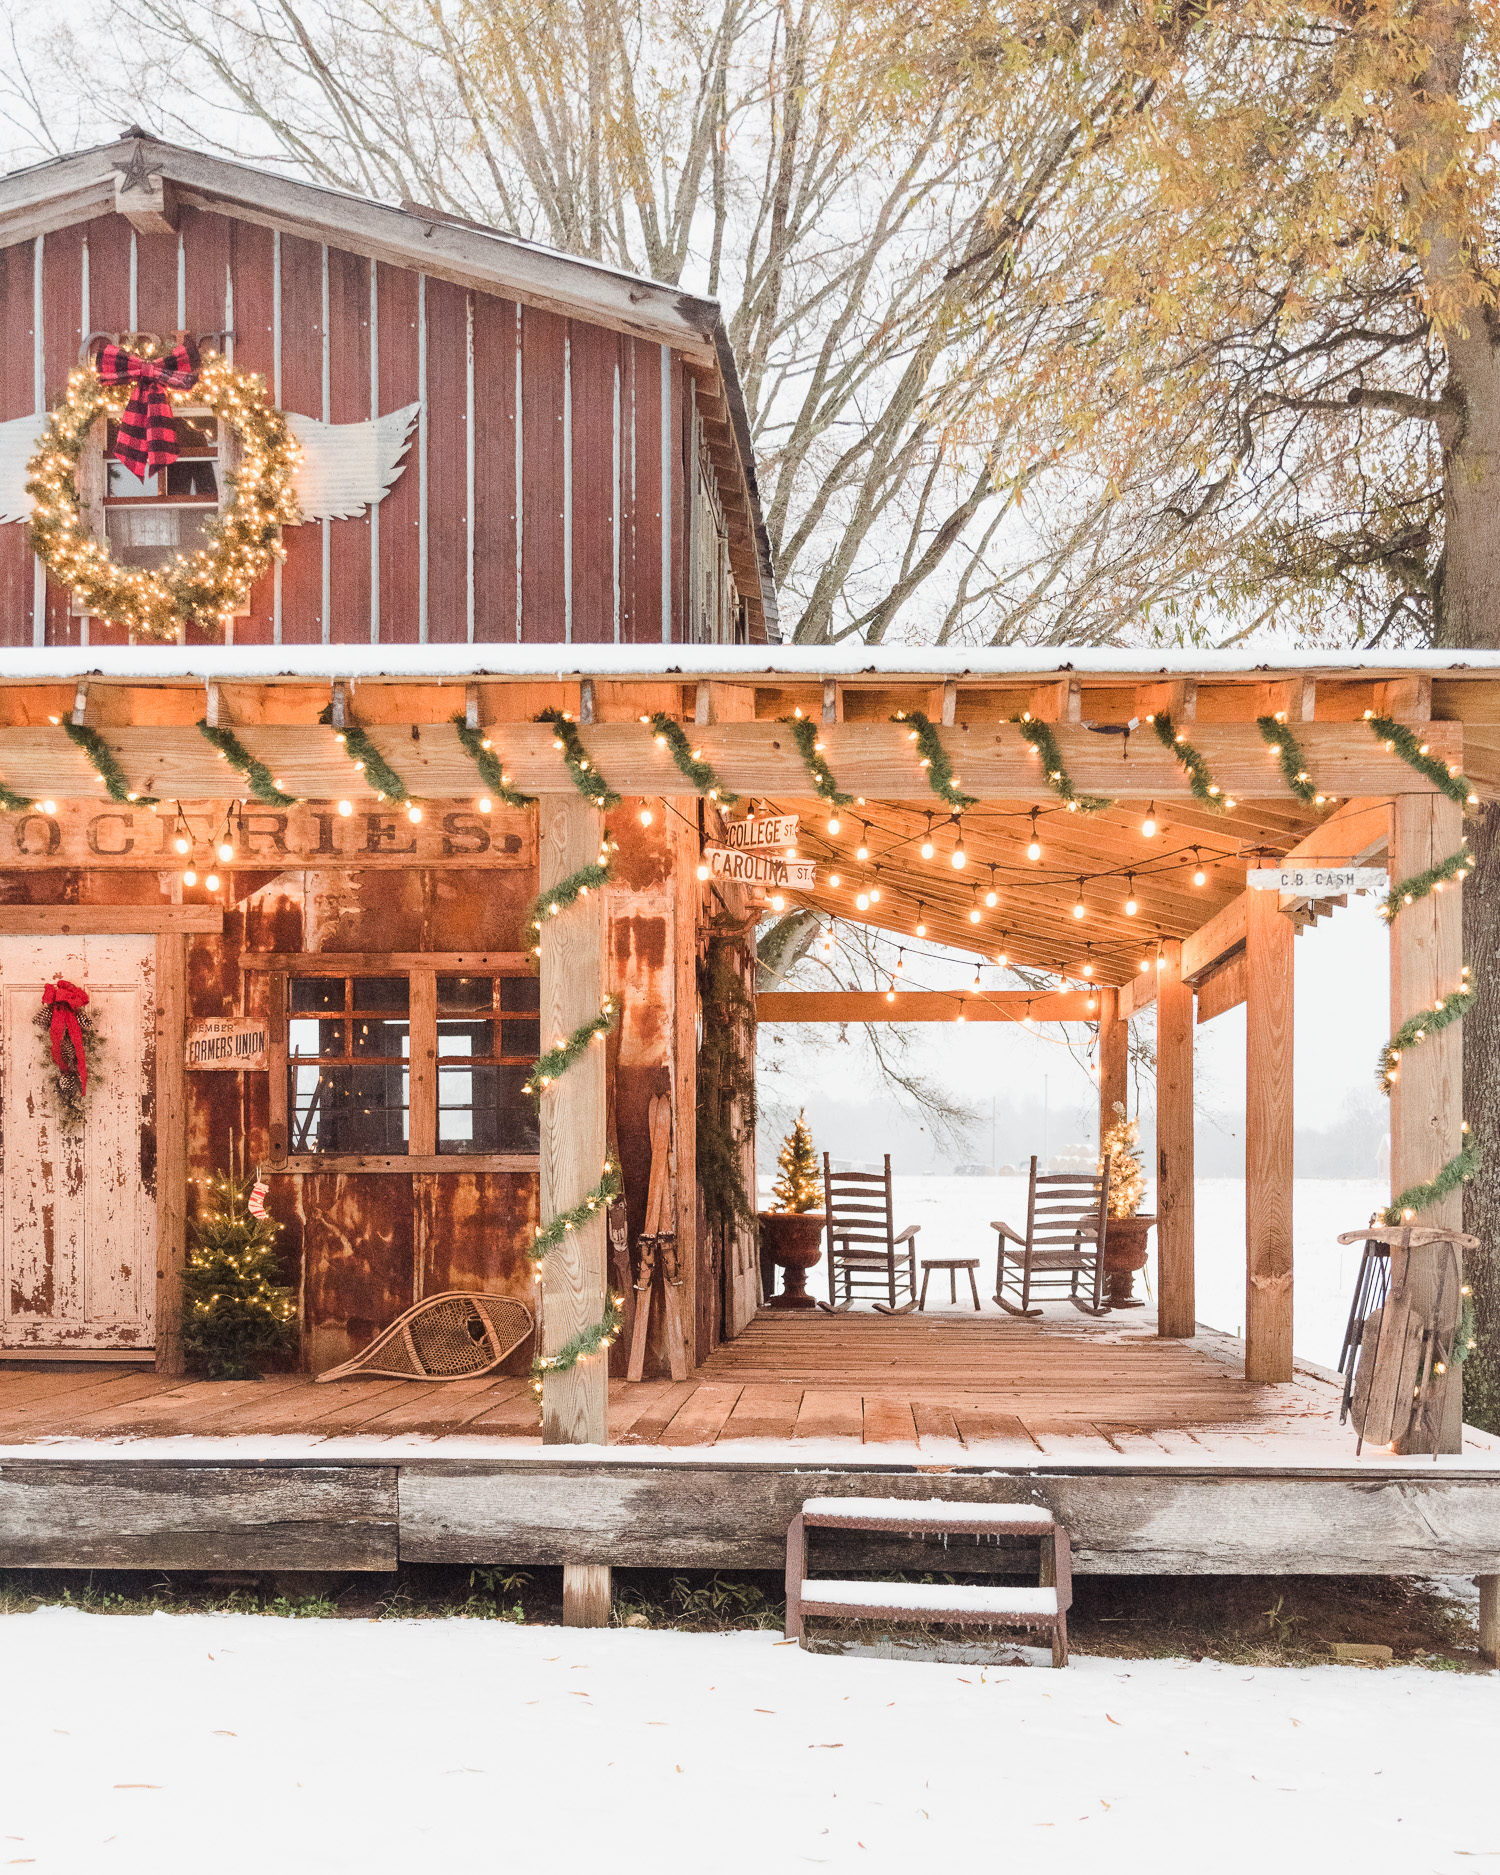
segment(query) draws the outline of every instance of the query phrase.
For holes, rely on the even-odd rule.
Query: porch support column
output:
[[[1099,1135],[1100,1143],[1115,1120],[1114,1106],[1117,1102],[1122,1107],[1127,1106],[1128,1022],[1119,1016],[1119,991],[1111,986],[1099,990]]]
[[[1462,1138],[1462,1023],[1456,1023],[1403,1054],[1390,1096],[1392,1200],[1406,1189],[1430,1181],[1460,1149]],[[1453,883],[1401,909],[1391,925],[1391,1029],[1459,987],[1462,961],[1461,886]],[[1464,839],[1460,807],[1435,794],[1396,796],[1392,813],[1391,886],[1452,854]],[[1428,1319],[1437,1308],[1436,1282],[1441,1260],[1429,1257],[1414,1260],[1411,1280],[1414,1310]],[[1455,1454],[1461,1450],[1462,1386],[1447,1388],[1435,1451]],[[1422,1210],[1416,1223],[1463,1229],[1462,1192]]]
[[[1194,1001],[1192,988],[1182,979],[1182,942],[1168,939],[1162,946],[1162,964],[1157,974],[1157,1071],[1156,1094],[1158,1286],[1158,1336],[1187,1339],[1195,1333],[1194,1138],[1193,1085]]]
[[[592,1047],[542,1095],[540,1115],[540,1211],[544,1220],[578,1204],[599,1182],[606,1153],[605,1048]],[[543,1045],[549,1047],[598,1015],[604,994],[604,894],[596,891],[542,925],[540,972],[540,1022]],[[606,1301],[606,1240],[603,1207],[596,1220],[572,1232],[546,1257],[541,1282],[541,1347],[549,1355],[601,1317]],[[607,1442],[608,1361],[600,1356],[582,1360],[564,1373],[543,1375],[543,1444]],[[598,858],[603,827],[601,812],[575,794],[542,796],[539,803],[539,883],[542,892]],[[584,1563],[564,1566],[565,1619],[572,1625],[605,1625],[610,1614],[609,1568]]]
[[[1245,1316],[1246,1378],[1267,1384],[1292,1380],[1293,1272],[1292,1193],[1293,1167],[1293,1002],[1295,926],[1281,911],[1278,893],[1251,889],[1246,895],[1246,1129],[1245,1162],[1247,1279]]]

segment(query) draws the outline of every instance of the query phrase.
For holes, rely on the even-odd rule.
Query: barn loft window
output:
[[[218,517],[222,492],[218,421],[212,412],[187,409],[175,414],[178,460],[161,470],[139,479],[116,455],[118,424],[107,424],[104,461],[104,523],[111,554],[119,564],[150,569],[164,566],[178,554],[187,555],[212,544],[212,524]]]
[[[534,1154],[538,1149],[538,1119],[523,1086],[540,1051],[539,985],[530,973],[494,971],[452,976],[430,970],[354,972],[295,974],[286,983],[285,1013],[287,1151],[292,1158],[344,1159],[466,1157]]]

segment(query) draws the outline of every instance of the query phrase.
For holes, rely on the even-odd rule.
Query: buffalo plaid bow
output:
[[[160,358],[143,358],[112,343],[101,348],[95,369],[103,384],[133,384],[130,399],[117,427],[116,457],[142,481],[156,469],[165,468],[178,459],[175,427],[166,388],[189,390],[198,382],[187,347],[179,345]]]

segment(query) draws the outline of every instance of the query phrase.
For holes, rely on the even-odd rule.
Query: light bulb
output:
[[[1092,978],[1094,967],[1091,962],[1085,962],[1082,968],[1082,974],[1087,978]]]
[[[785,909],[785,898],[782,894],[777,894],[772,897],[771,902],[772,908],[779,913]]]
[[[952,865],[955,870],[962,870],[966,865],[966,852],[961,843],[954,848],[951,860]]]
[[[1076,920],[1081,920],[1085,918],[1086,914],[1086,908],[1081,897],[1075,904],[1073,911],[1073,915]]]
[[[191,888],[197,884],[197,876],[195,871],[190,868],[185,870],[182,876],[184,885]]]
[[[976,902],[971,908],[969,915],[969,921],[973,924],[978,924],[981,922],[982,914]]]
[[[489,814],[492,810],[492,802],[489,796],[481,796],[477,802],[477,809],[482,814]]]
[[[856,907],[862,911],[869,909],[870,900],[867,892],[862,892],[856,895]]]
[[[900,975],[904,970],[904,949],[898,949],[898,958],[895,967],[895,973]]]
[[[219,876],[215,873],[210,872],[206,877],[204,882],[207,890],[212,891],[219,889],[220,881]]]
[[[43,813],[48,816],[55,815],[57,810],[55,801],[51,799],[45,799],[40,804]]]
[[[1008,959],[1007,952],[1003,949],[996,953],[996,960],[997,965],[1003,968],[1007,965]]]
[[[919,937],[925,937],[927,929],[920,906],[915,926],[915,935]]]
[[[423,817],[423,810],[415,804],[408,804],[407,811],[409,821],[414,824],[420,823]]]
[[[827,823],[827,831],[832,836],[837,836],[841,829],[841,823],[837,815],[831,815]]]
[[[223,863],[228,864],[234,858],[234,849],[232,843],[227,839],[220,842],[217,849],[218,858]]]
[[[1139,966],[1140,973],[1147,973],[1150,968],[1149,960],[1141,959]]]
[[[348,817],[353,813],[352,804],[348,799],[339,800],[338,807],[338,811],[341,816]]]
[[[175,850],[180,854],[186,855],[191,849],[191,843],[185,836],[179,835],[174,839]]]
[[[829,874],[829,885],[833,888],[838,888],[841,882],[840,875],[836,872]]]
[[[700,882],[704,882],[708,880],[710,876],[710,869],[706,863],[700,863],[696,869],[697,877]]]
[[[932,816],[929,811],[926,816],[927,826],[921,848],[921,855],[924,860],[932,860],[934,853],[934,844],[932,839],[931,826]]]
[[[869,898],[871,903],[877,903],[880,901],[881,891],[878,884],[872,884],[869,890]]]
[[[1134,893],[1133,874],[1128,876],[1127,896],[1124,908],[1126,916],[1136,916],[1138,909],[1138,904]]]
[[[1041,858],[1042,850],[1038,837],[1037,825],[1038,811],[1034,807],[1031,811],[1031,836],[1027,851],[1027,856],[1030,861],[1035,862]]]
[[[1206,873],[1202,865],[1199,849],[1194,848],[1196,867],[1193,877],[1194,886],[1202,887],[1206,882]]]
[[[1149,806],[1141,827],[1142,836],[1149,839],[1155,836],[1157,829],[1155,814],[1154,799]]]
[[[856,858],[861,861],[869,859],[868,836],[868,822],[864,826],[859,844],[856,850]]]
[[[982,987],[980,973],[978,967],[976,968],[972,986],[975,993],[980,992]]]
[[[643,826],[651,826],[653,819],[653,814],[651,809],[647,806],[643,806],[640,811],[639,816],[640,821]]]

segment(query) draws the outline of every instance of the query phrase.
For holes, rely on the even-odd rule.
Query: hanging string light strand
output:
[[[1465,1017],[1474,1002],[1475,992],[1469,981],[1470,969],[1465,965],[1461,987],[1436,1001],[1432,1009],[1420,1011],[1406,1019],[1380,1050],[1377,1067],[1377,1080],[1382,1092],[1388,1093],[1399,1075],[1399,1064],[1406,1053]]]
[[[1402,881],[1393,887],[1381,911],[1381,915],[1388,923],[1393,921],[1401,911],[1451,882],[1462,883],[1476,862],[1466,840],[1461,848],[1422,872]]]
[[[539,1108],[543,1092],[587,1052],[591,1044],[603,1041],[616,1024],[617,1013],[611,999],[606,995],[599,1014],[582,1024],[538,1059],[523,1089]]]

